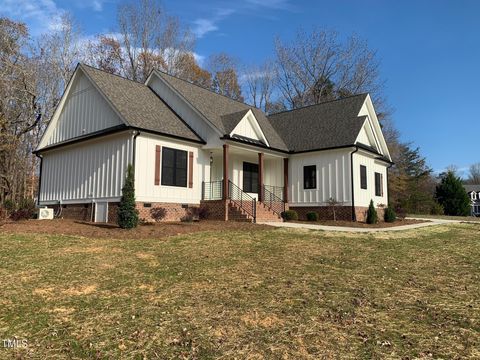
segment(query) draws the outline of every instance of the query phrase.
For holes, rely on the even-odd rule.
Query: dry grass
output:
[[[161,239],[95,239],[73,236],[0,234],[0,304],[0,338],[27,338],[30,345],[25,349],[0,349],[0,358],[162,358],[244,358],[251,359],[274,358],[375,358],[480,358],[480,226],[463,224],[419,229],[401,233],[353,234],[263,228],[252,225],[241,230],[210,231],[179,235]]]

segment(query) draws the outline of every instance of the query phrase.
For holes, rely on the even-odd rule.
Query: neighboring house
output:
[[[286,208],[295,209],[303,219],[308,211],[317,211],[321,218],[332,218],[327,202],[331,197],[338,202],[337,218],[348,220],[363,220],[370,200],[380,209],[388,203],[387,172],[391,159],[370,96],[363,94],[268,116],[260,110],[158,71],[153,71],[144,85],[83,65],[79,64],[36,151],[41,160],[39,205],[54,207],[65,217],[103,222],[114,221],[128,163],[134,165],[136,198],[141,219],[151,220],[150,209],[158,207],[166,208],[166,220],[179,220],[189,212],[189,208],[205,204],[212,219],[280,220],[279,214]]]
[[[471,215],[474,216],[480,216],[480,184],[478,185],[464,185],[464,187],[471,201]]]

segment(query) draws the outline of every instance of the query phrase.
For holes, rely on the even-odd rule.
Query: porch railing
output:
[[[283,202],[284,192],[284,187],[278,186],[268,185],[264,184],[264,189],[275,195],[276,197],[281,199]]]
[[[248,215],[252,217],[254,223],[256,220],[256,199],[246,193],[231,181],[229,179],[229,197],[232,202],[240,208],[244,210]]]
[[[280,216],[285,210],[285,203],[282,198],[275,193],[275,188],[278,188],[282,190],[281,195],[283,195],[283,188],[266,185],[264,185],[262,190],[263,192],[263,201],[266,206],[275,213]]]
[[[202,199],[205,200],[221,200],[223,196],[223,182],[221,179],[220,181],[204,182],[202,184]]]

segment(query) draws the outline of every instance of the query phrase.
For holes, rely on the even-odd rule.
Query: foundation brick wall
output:
[[[307,220],[306,215],[309,212],[317,212],[319,216],[319,220],[333,220],[333,215],[332,210],[329,206],[306,207],[294,207],[290,206],[290,210],[295,210],[298,214],[300,220]],[[336,206],[336,219],[344,221],[352,221],[352,210],[351,206]],[[368,208],[366,207],[355,207],[356,220],[360,222],[365,222]],[[378,217],[379,221],[383,221],[384,217],[384,208],[377,208]]]
[[[226,201],[222,200],[211,200],[207,201],[201,201],[201,206],[204,206],[208,208],[208,218],[206,219],[215,220],[219,220],[223,221],[226,220],[226,216],[228,209],[228,205]]]
[[[178,203],[146,203],[151,205],[151,207],[145,207],[143,202],[137,202],[136,207],[139,212],[139,217],[142,221],[151,222],[155,221],[151,215],[151,209],[162,208],[166,210],[166,214],[162,222],[175,221],[181,221],[186,215],[190,215],[189,214],[188,208],[197,208],[200,206],[197,204],[185,204],[188,206],[186,208],[182,207],[182,204]]]

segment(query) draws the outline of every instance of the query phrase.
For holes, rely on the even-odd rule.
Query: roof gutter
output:
[[[356,221],[355,203],[354,196],[354,189],[353,166],[353,155],[360,150],[358,146],[355,146],[355,150],[351,152],[350,156],[351,170],[351,190],[352,214],[352,221]]]

